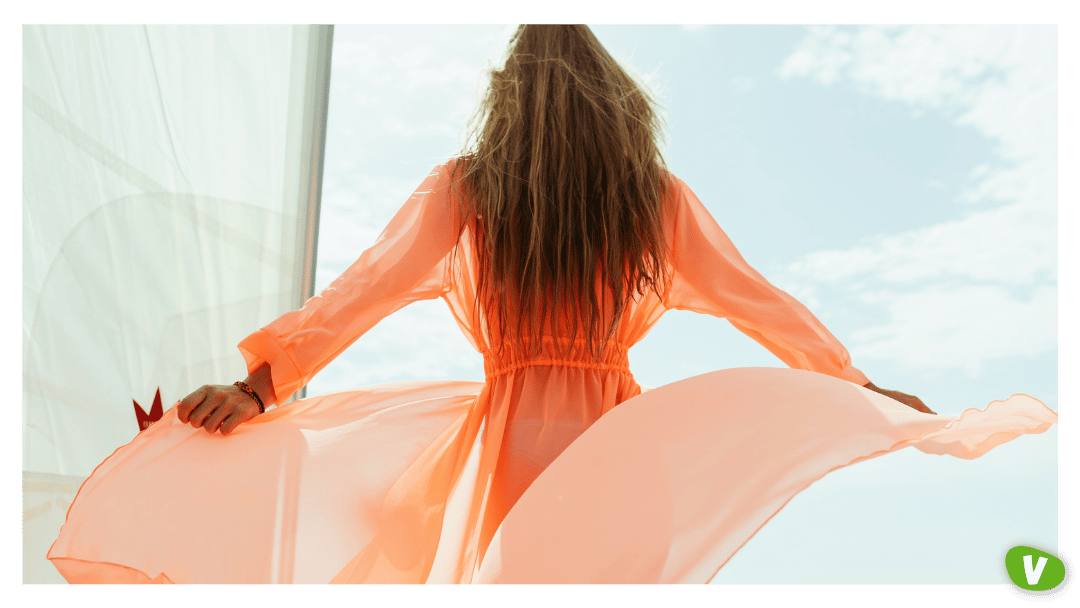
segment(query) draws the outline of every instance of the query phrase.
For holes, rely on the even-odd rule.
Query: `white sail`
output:
[[[247,375],[236,342],[286,311],[298,308],[314,288],[315,247],[327,107],[332,26],[124,26],[23,26],[23,346],[24,582],[62,581],[45,556],[77,487],[101,461],[140,432],[133,401],[149,412],[158,389],[165,409],[202,384],[228,384]]]

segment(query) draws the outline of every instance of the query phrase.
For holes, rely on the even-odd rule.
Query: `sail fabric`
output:
[[[26,506],[24,545],[32,558],[23,575],[27,582],[59,578],[43,556],[64,518],[66,489],[140,432],[133,401],[148,412],[158,390],[166,406],[203,384],[226,383],[246,375],[233,347],[240,338],[301,303],[310,294],[324,123],[326,85],[330,26],[118,26],[47,25],[23,27],[23,486],[65,489],[53,499]]]

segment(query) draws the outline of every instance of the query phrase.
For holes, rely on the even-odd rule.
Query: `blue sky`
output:
[[[1056,30],[1052,27],[594,26],[594,31],[612,54],[645,78],[664,104],[670,129],[665,156],[670,168],[696,192],[753,267],[806,304],[851,351],[854,362],[878,385],[919,395],[932,409],[948,415],[1023,391],[1057,409],[1057,147]],[[1042,435],[1022,437],[975,461],[958,461],[907,450],[832,473],[794,499],[720,571],[719,582],[1004,583],[1001,555],[1016,543],[1057,551],[1057,427]],[[336,26],[316,283],[319,291],[356,259],[433,167],[459,150],[462,127],[479,99],[484,67],[497,60],[513,27],[485,26]],[[441,300],[414,304],[384,320],[311,382],[308,396],[390,381],[430,378],[483,379],[482,360],[460,333]],[[720,319],[673,310],[629,354],[637,381],[648,388],[719,368],[784,364]],[[933,565],[920,557],[945,550],[965,557]]]

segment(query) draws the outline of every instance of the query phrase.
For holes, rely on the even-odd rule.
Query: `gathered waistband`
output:
[[[570,354],[572,358],[560,357],[555,345],[568,343],[567,339],[544,337],[540,354],[522,359],[516,353],[506,357],[496,357],[492,351],[483,352],[485,376],[491,378],[529,367],[538,366],[564,367],[613,371],[630,374],[627,346],[613,341],[608,341],[601,353],[601,359],[597,361],[586,353],[584,340],[577,340],[573,343],[581,348],[572,348]]]
[[[628,363],[618,364],[549,358],[535,358],[499,366],[485,358],[484,365],[485,376],[489,378],[500,376],[528,367],[538,366],[568,367],[590,369],[607,370],[631,374]]]

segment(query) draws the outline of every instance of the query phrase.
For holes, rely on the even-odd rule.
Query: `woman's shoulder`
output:
[[[471,158],[471,156],[456,155],[450,157],[445,161],[437,166],[436,169],[441,171],[452,172],[456,170],[462,170],[466,169]]]

